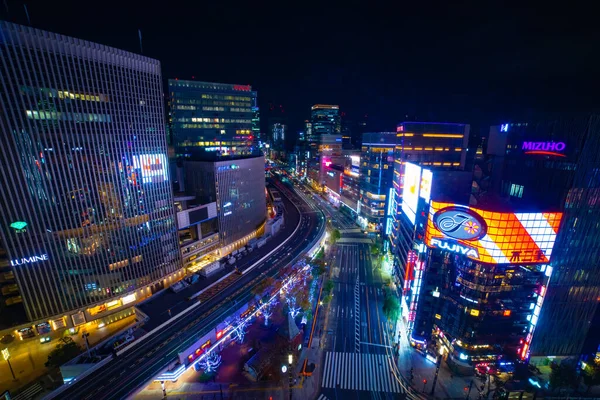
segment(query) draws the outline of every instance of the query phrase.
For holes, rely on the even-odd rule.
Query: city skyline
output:
[[[349,397],[365,400],[509,399],[515,398],[600,396],[600,101],[596,97],[600,60],[593,45],[600,32],[581,10],[487,5],[484,13],[470,3],[398,7],[260,4],[118,5],[103,4],[89,19],[79,3],[19,5],[11,0],[0,5],[0,186],[0,400],[34,398],[54,399],[195,398],[220,394],[221,399],[328,400]]]
[[[310,6],[300,10],[281,5],[256,9],[250,5],[190,5],[174,19],[164,18],[160,8],[145,7],[134,2],[119,5],[117,13],[110,6],[98,8],[95,20],[83,22],[84,7],[75,1],[72,7],[54,7],[49,3],[27,4],[31,26],[139,53],[141,29],[143,55],[161,60],[165,80],[178,78],[212,82],[248,84],[260,92],[259,105],[264,113],[269,103],[284,105],[292,133],[302,129],[302,123],[309,115],[312,103],[338,104],[354,120],[367,116],[373,132],[391,130],[408,115],[409,120],[469,123],[485,132],[486,126],[529,119],[538,114],[598,110],[599,101],[592,95],[599,90],[593,72],[600,67],[600,60],[592,49],[599,36],[580,10],[546,8],[541,14],[534,6],[513,10],[491,5],[484,12],[469,2],[462,5],[441,5],[431,10],[412,5],[399,9],[360,10],[350,4],[343,7],[319,5],[321,15],[330,14],[331,18],[315,17]],[[198,40],[205,40],[210,37],[211,48],[219,50],[209,63],[204,56],[191,55],[185,50]],[[0,18],[23,24],[28,23],[22,5],[9,3],[8,8],[0,7]],[[321,34],[330,37],[330,44],[322,48],[314,44]],[[267,115],[263,115],[262,131],[267,133]],[[248,38],[248,46],[239,47],[240,37]],[[314,32],[304,29],[306,19],[310,21]],[[405,25],[404,30],[394,29],[399,22]],[[273,18],[279,14],[286,15],[286,20]],[[238,68],[240,60],[246,60],[244,68]],[[365,28],[353,31],[352,24]],[[223,18],[205,17],[220,14]]]

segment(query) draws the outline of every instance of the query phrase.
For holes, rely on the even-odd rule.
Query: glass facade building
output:
[[[489,181],[491,186],[488,190],[498,194],[503,201],[526,208],[538,203],[559,209],[564,213],[563,222],[557,238],[551,265],[553,269],[544,305],[539,316],[538,326],[531,345],[531,356],[535,358],[549,356],[578,356],[583,353],[595,353],[600,343],[600,318],[597,301],[600,297],[600,269],[597,262],[600,257],[600,181],[597,174],[600,169],[600,119],[597,115],[589,117],[565,118],[550,121],[506,124],[490,127],[486,163],[481,169],[484,173],[481,182]],[[486,203],[494,200],[482,195],[477,200]],[[491,171],[486,180],[485,171]]]
[[[257,93],[248,85],[238,85],[169,79],[168,83],[170,96],[170,107],[173,141],[177,155],[192,159],[215,159],[221,156],[244,156],[252,154],[258,154],[258,138],[256,134],[259,129],[259,111],[257,105]]]
[[[393,212],[389,213],[390,221],[386,221],[386,214],[389,202],[394,203],[392,181],[394,166],[394,153],[396,138],[396,132],[378,132],[376,133],[363,133],[362,142],[360,177],[359,223],[365,229],[385,232],[385,227],[389,227],[388,231],[391,231]]]
[[[0,156],[3,172],[0,176],[0,233],[4,250],[0,259],[1,285],[0,319],[5,321],[11,307],[23,307],[29,320],[36,320],[75,311],[67,325],[77,325],[134,300],[140,288],[159,290],[164,284],[163,279],[181,267],[168,166],[160,63],[156,60],[89,42],[0,21],[0,125],[3,141]]]

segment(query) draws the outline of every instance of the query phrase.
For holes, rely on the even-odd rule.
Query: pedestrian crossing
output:
[[[400,393],[405,393],[398,381],[400,377],[394,376],[390,363],[394,361],[387,355],[383,354],[346,353],[340,352],[327,352],[325,358],[322,383],[322,387],[327,388],[334,388],[339,384],[339,389],[362,390],[366,391]]]
[[[328,399],[324,394],[320,394],[320,396],[316,399],[319,400],[328,400]]]

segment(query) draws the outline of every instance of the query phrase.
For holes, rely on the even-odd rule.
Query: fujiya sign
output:
[[[552,141],[544,142],[537,142],[525,141],[522,145],[522,150],[527,154],[538,154],[555,155],[564,157],[565,155],[561,153],[566,149],[566,144],[563,142],[556,142]]]
[[[446,236],[454,239],[471,241],[472,240],[477,240],[484,236],[487,232],[487,224],[476,212],[464,207],[453,206],[444,208],[435,213],[433,217],[433,223],[438,230]]]
[[[457,243],[450,243],[446,241],[434,238],[430,239],[430,246],[433,247],[449,251],[475,259],[479,259],[479,255],[477,249]]]
[[[11,265],[14,266],[18,266],[26,264],[30,264],[49,260],[48,254],[43,254],[41,255],[37,256],[26,257],[28,258],[15,259],[11,260]]]

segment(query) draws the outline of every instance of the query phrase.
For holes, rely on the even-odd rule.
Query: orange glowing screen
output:
[[[505,213],[489,211],[450,203],[444,203],[432,201],[428,218],[425,239],[429,247],[440,248],[463,254],[472,259],[490,264],[512,264],[545,263],[549,262],[560,224],[562,216],[561,212],[539,213]],[[484,236],[471,240],[456,239],[442,232],[434,223],[434,214],[449,207],[467,210],[470,215],[475,214],[476,220],[483,221],[487,225]],[[462,221],[457,220],[455,224],[468,233],[472,233],[473,221],[466,220]]]

